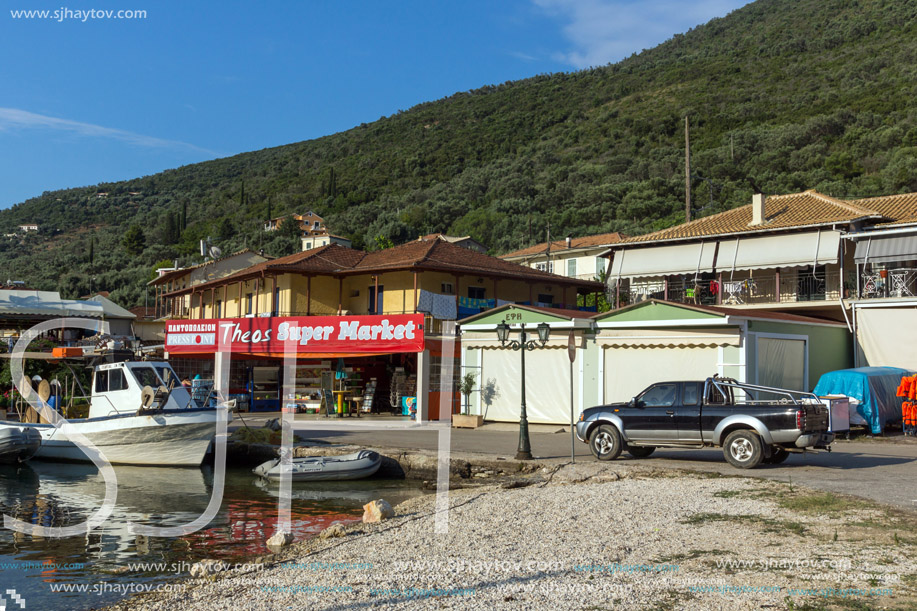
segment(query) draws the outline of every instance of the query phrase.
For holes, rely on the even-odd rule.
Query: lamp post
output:
[[[526,407],[525,376],[525,351],[533,350],[544,346],[548,340],[551,328],[545,323],[541,323],[537,326],[538,340],[529,340],[523,323],[520,329],[520,335],[518,340],[509,340],[510,327],[505,320],[497,325],[497,334],[502,346],[506,346],[508,341],[510,348],[521,351],[521,403],[519,444],[515,458],[517,460],[532,460],[529,435]]]

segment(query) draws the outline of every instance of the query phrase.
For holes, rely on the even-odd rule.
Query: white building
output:
[[[591,280],[601,276],[606,269],[607,259],[598,256],[627,237],[615,232],[577,238],[568,237],[563,240],[542,243],[500,256],[502,259],[518,263],[522,265],[568,277]]]

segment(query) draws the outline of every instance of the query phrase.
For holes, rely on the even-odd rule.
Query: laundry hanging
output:
[[[444,320],[455,320],[458,314],[455,295],[443,295],[420,289],[418,296],[418,303],[417,308],[418,312],[430,313],[434,318]]]

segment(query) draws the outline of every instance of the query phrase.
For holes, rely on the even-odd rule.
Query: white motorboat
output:
[[[217,408],[200,407],[193,401],[187,389],[178,383],[178,377],[167,362],[123,361],[94,366],[89,414],[86,419],[68,419],[70,429],[83,435],[98,448],[110,463],[155,466],[199,466],[216,434]],[[25,424],[21,422],[2,421],[0,428],[25,427],[37,430],[41,436],[41,446],[34,456],[40,459],[85,462],[91,461],[63,429],[48,423]]]
[[[376,452],[369,450],[362,450],[352,454],[336,456],[305,457],[293,458],[289,468],[292,481],[309,481],[350,480],[366,478],[376,473],[381,465],[381,456]],[[265,479],[280,479],[285,472],[279,458],[265,462],[254,469],[254,473]]]
[[[15,464],[23,462],[32,457],[40,448],[42,439],[40,433],[36,430],[27,426],[15,427],[11,426],[0,428],[0,464]]]

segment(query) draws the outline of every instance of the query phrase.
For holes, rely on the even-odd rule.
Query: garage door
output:
[[[718,372],[719,348],[715,346],[679,347],[622,347],[605,347],[604,354],[604,374],[605,379],[604,394],[606,403],[626,401],[633,397],[653,383],[670,380],[702,380]]]
[[[757,381],[758,385],[796,390],[807,390],[806,385],[806,341],[801,339],[789,339],[757,337]]]
[[[554,349],[539,349],[526,353],[526,391],[527,417],[530,423],[544,423],[569,424],[570,414],[570,365],[566,350]],[[521,357],[520,352],[504,349],[482,351],[483,361],[482,373],[483,383],[481,412],[488,421],[518,422],[520,415],[521,393]],[[574,405],[578,405],[578,388],[574,400]]]
[[[886,308],[857,308],[856,315],[858,344],[865,356],[865,362],[861,359],[860,366],[889,366],[917,370],[917,341],[902,340],[902,332],[917,329],[917,307],[888,307]]]

